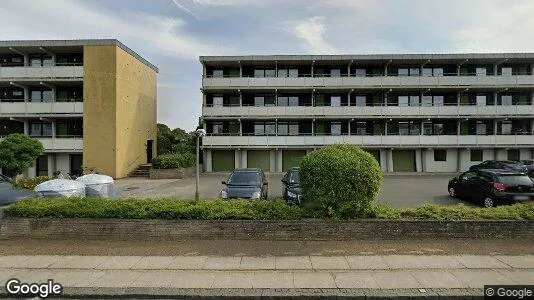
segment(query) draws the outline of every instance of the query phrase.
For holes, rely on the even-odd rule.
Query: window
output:
[[[223,97],[221,96],[214,96],[213,99],[213,106],[216,107],[222,107],[223,105]]]
[[[418,68],[410,68],[410,76],[420,76],[420,69]]]
[[[80,118],[80,120],[76,120],[74,121],[70,120],[64,121],[58,120],[56,124],[56,136],[59,137],[79,137],[83,136],[83,122]]]
[[[288,77],[288,70],[286,69],[278,69],[278,77]]]
[[[484,67],[477,67],[476,70],[476,76],[486,76],[487,74],[487,69]]]
[[[294,123],[294,122],[289,124],[289,135],[295,136],[299,134],[299,127],[298,123]]]
[[[433,97],[431,96],[423,96],[422,102],[422,106],[423,106],[427,107],[432,106],[432,101]]]
[[[265,96],[264,99],[264,105],[267,106],[274,106],[276,105],[274,96],[270,95],[272,96]]]
[[[434,150],[434,161],[447,161],[447,151],[445,150]]]
[[[255,96],[254,99],[254,106],[258,107],[260,106],[264,106],[265,102],[265,98],[262,96]]]
[[[486,95],[477,95],[476,98],[476,104],[479,106],[485,106],[486,104]]]
[[[224,71],[221,69],[217,69],[213,70],[213,77],[224,77]]]
[[[277,134],[281,136],[285,136],[288,135],[289,132],[288,127],[288,123],[286,122],[280,122],[282,123],[278,123]]]
[[[356,106],[366,106],[366,96],[356,96]]]
[[[422,127],[424,136],[425,135],[432,135],[433,133],[433,124],[430,122],[423,122]]]
[[[337,107],[341,106],[341,97],[339,96],[331,96],[330,101],[331,99],[331,106],[333,107]]]
[[[299,104],[299,97],[297,96],[290,96],[292,97],[288,97],[288,106],[298,106]]]
[[[482,161],[483,159],[483,151],[481,150],[471,150],[470,153],[470,161]]]
[[[274,69],[266,69],[265,72],[265,77],[276,77],[276,74]]]
[[[277,100],[277,106],[288,106],[288,97],[286,96],[279,96]]]
[[[444,124],[442,124],[436,123],[438,124],[433,124],[433,134],[436,135],[443,135],[444,133]]]
[[[399,122],[399,135],[409,135],[409,122]]]
[[[275,122],[269,122],[265,123],[265,133],[268,135],[275,135],[276,133],[276,126]]]
[[[398,76],[409,76],[409,69],[405,68],[399,68],[398,71]]]
[[[254,134],[257,135],[264,135],[265,133],[265,124],[263,123],[258,122],[254,124]]]
[[[419,106],[419,96],[410,96],[410,106]]]
[[[444,72],[443,68],[434,68],[433,71],[433,76],[444,76]]]
[[[512,74],[512,68],[510,67],[503,67],[501,71],[501,74],[504,76],[511,76]]]
[[[213,134],[222,134],[224,133],[223,129],[224,129],[223,123],[221,122],[215,122],[217,123],[213,123]]]
[[[278,123],[278,132],[277,130],[278,135],[282,136],[289,135],[295,136],[299,134],[299,127],[297,122],[289,122],[291,123],[285,122],[280,122],[282,123]]]
[[[265,71],[262,69],[255,69],[254,72],[254,77],[265,77]]]
[[[366,122],[357,122],[356,125],[356,130],[355,135],[366,135],[367,131],[366,128],[367,130]]]
[[[501,98],[501,105],[506,106],[512,105],[512,96],[510,95],[502,95]]]
[[[355,72],[355,76],[360,77],[366,77],[367,72],[366,69],[364,69],[358,68],[360,69],[356,69]]]
[[[432,68],[423,68],[422,72],[422,76],[424,76],[428,77],[433,76],[433,72]]]
[[[512,122],[510,121],[503,121],[501,125],[501,134],[506,135],[510,135],[512,132]]]
[[[36,90],[31,90],[30,92],[31,102],[52,102],[53,100],[53,91],[51,90],[44,90],[38,89]]]
[[[518,149],[511,149],[507,151],[507,160],[512,161],[519,161],[520,159],[520,153]]]
[[[332,124],[331,122],[331,135],[341,135],[341,123],[337,122],[333,122]]]
[[[36,136],[51,137],[52,135],[52,124],[50,123],[30,123],[30,136]]]
[[[289,69],[288,76],[289,77],[293,78],[297,78],[298,76],[298,69]]]
[[[31,55],[30,58],[30,66],[34,67],[49,66],[53,66],[53,64],[52,57],[47,55],[42,55],[36,54],[38,55]]]
[[[434,106],[444,106],[444,96],[434,96],[433,98]]]
[[[336,69],[331,69],[330,72],[330,76],[333,77],[341,77],[341,69],[335,68]]]
[[[36,163],[36,175],[39,176],[48,176],[48,156],[46,155],[41,155],[37,158]]]
[[[410,135],[420,135],[421,131],[420,133],[420,124],[418,123],[414,123],[410,122]]]
[[[409,101],[409,97],[407,96],[399,96],[398,99],[398,106],[408,106]]]
[[[477,122],[476,125],[476,135],[486,135],[487,133],[487,124],[483,122]]]

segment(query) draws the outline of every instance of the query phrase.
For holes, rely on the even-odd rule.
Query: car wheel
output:
[[[454,198],[457,198],[456,192],[454,188],[455,187],[450,187],[448,191],[449,191],[449,195]]]
[[[484,198],[483,205],[486,208],[495,207],[495,203],[493,199],[490,197],[488,196]]]

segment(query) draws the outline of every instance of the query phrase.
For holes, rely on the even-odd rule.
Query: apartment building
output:
[[[92,171],[118,178],[124,177],[141,164],[150,162],[156,151],[157,120],[156,101],[157,68],[120,42],[113,39],[105,40],[45,40],[23,41],[0,41],[0,139],[12,133],[24,133],[41,141],[46,151],[37,160],[34,167],[28,170],[26,175],[30,177],[45,175],[49,176],[58,170],[65,174]],[[0,170],[5,174],[10,170]]]
[[[263,56],[199,57],[203,67],[203,89],[202,122],[208,134],[202,140],[206,171],[226,171],[239,167],[259,167],[265,171],[280,172],[298,164],[309,151],[332,144],[349,144],[361,147],[374,155],[384,172],[454,172],[467,170],[471,165],[490,159],[509,160],[530,159],[534,157],[534,109],[533,100],[534,78],[534,54],[510,53],[479,54],[341,55],[313,56]]]

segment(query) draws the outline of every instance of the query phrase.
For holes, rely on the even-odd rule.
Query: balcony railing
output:
[[[382,88],[395,87],[431,87],[440,86],[444,87],[448,86],[452,87],[465,86],[494,86],[498,87],[517,86],[534,86],[534,75],[509,75],[503,76],[499,75],[477,76],[469,76],[461,75],[459,76],[381,76],[365,77],[361,76],[339,77],[233,77],[207,77],[203,78],[203,87],[208,88],[216,87],[223,88],[274,87],[287,88],[332,87],[343,87],[347,88],[358,87]]]
[[[498,115],[515,116],[530,116],[534,115],[534,105],[489,105],[485,106],[479,105],[458,105],[433,106],[388,106],[384,105],[378,106],[341,106],[337,107],[325,106],[222,106],[202,107],[202,115],[205,117],[231,116],[240,117],[264,117],[289,116],[300,117],[305,116],[309,117],[332,116],[383,116],[387,117],[396,116],[426,116],[435,118],[444,117],[473,116],[494,116]]]
[[[58,100],[51,102],[30,102],[30,100],[16,99],[16,101],[3,99],[4,100],[0,100],[0,114],[83,114],[83,101],[67,101]]]
[[[39,140],[43,145],[46,151],[83,151],[83,137],[78,136],[62,137],[50,137],[32,136]],[[4,138],[0,137],[0,141]]]
[[[60,66],[38,67],[27,66],[21,67],[0,67],[0,78],[21,79],[36,79],[41,78],[46,79],[50,78],[59,79],[63,78],[68,79],[78,79],[83,78],[84,72],[84,66],[72,65],[70,66]]]
[[[206,147],[226,147],[239,146],[262,147],[287,147],[318,146],[338,144],[347,144],[363,146],[390,147],[424,147],[447,146],[455,147],[486,146],[490,147],[501,146],[508,146],[513,147],[517,146],[526,147],[532,146],[534,136],[530,135],[436,135],[432,136],[422,135],[378,135],[374,136],[364,135],[342,135],[304,136],[300,135],[298,136],[206,136],[202,138],[202,145]]]

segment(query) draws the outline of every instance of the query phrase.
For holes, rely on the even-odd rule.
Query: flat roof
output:
[[[0,47],[60,47],[83,46],[89,45],[94,46],[117,46],[125,51],[155,71],[159,73],[159,69],[154,65],[121,42],[116,39],[76,39],[72,40],[8,40],[0,41]]]
[[[296,61],[300,60],[313,61],[339,61],[362,60],[424,60],[428,59],[433,60],[445,60],[468,59],[534,59],[534,53],[452,53],[450,54],[371,54],[349,55],[259,55],[237,56],[199,56],[200,62],[244,61]]]

